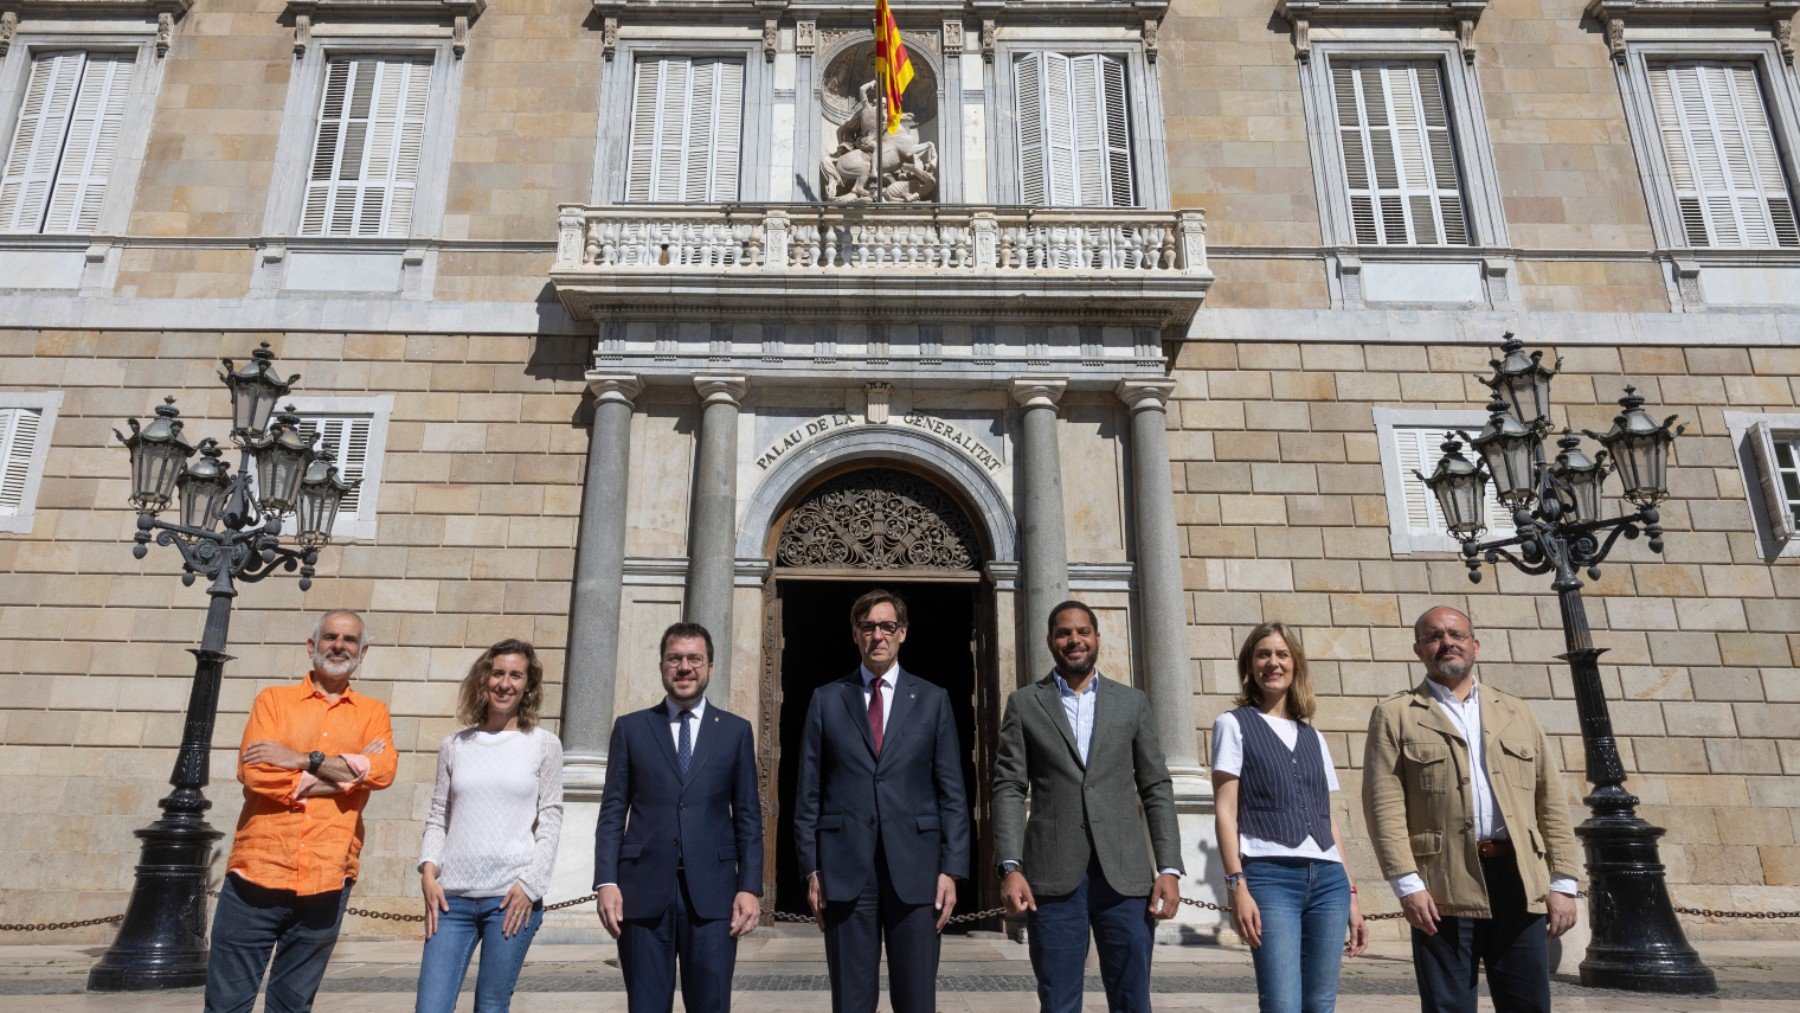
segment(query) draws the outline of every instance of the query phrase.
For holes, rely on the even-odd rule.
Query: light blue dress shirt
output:
[[[1072,691],[1060,672],[1052,672],[1065,713],[1075,737],[1079,755],[1084,766],[1088,764],[1094,723],[1095,707],[1099,680],[1096,675],[1089,678],[1083,690],[1078,694]]]

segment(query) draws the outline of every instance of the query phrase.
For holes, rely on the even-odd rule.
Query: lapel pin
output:
[[[916,699],[916,692],[909,692],[909,699]]]

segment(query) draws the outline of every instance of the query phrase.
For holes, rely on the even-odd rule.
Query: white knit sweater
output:
[[[540,727],[527,732],[486,733],[472,727],[446,737],[440,745],[433,796],[421,847],[420,866],[429,861],[438,867],[438,882],[447,893],[472,897],[501,897],[517,882],[533,900],[542,900],[551,876],[562,819],[562,749],[558,737]]]

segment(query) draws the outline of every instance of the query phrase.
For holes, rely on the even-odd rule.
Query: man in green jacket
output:
[[[1095,613],[1079,600],[1056,605],[1048,618],[1048,641],[1056,666],[1044,678],[1011,694],[1005,708],[994,775],[993,824],[1004,901],[1011,914],[1027,914],[1030,955],[1043,1011],[1074,1013],[1080,1010],[1090,925],[1099,949],[1101,974],[1110,1010],[1148,1013],[1153,923],[1172,917],[1179,906],[1180,844],[1172,785],[1145,695],[1130,685],[1104,678],[1096,670],[1101,640]],[[1025,816],[1027,794],[1032,805],[1029,822]]]
[[[1485,965],[1495,1008],[1510,1011],[1550,1010],[1548,942],[1573,925],[1580,862],[1553,748],[1526,703],[1476,680],[1474,665],[1480,646],[1466,614],[1442,605],[1424,612],[1415,624],[1415,650],[1429,677],[1414,689],[1382,700],[1371,717],[1365,748],[1362,798],[1377,858],[1411,925],[1415,969],[1423,1010],[1474,1013],[1477,1007],[1477,963]]]

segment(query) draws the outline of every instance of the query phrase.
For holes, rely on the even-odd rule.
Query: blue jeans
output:
[[[1261,919],[1261,946],[1252,951],[1261,1013],[1330,1013],[1335,1007],[1336,993],[1347,930],[1350,899],[1348,878],[1341,862],[1295,858],[1251,858],[1243,863],[1249,891],[1259,910]]]
[[[503,934],[504,919],[503,897],[473,898],[447,894],[448,912],[439,911],[437,930],[424,944],[416,1002],[417,1013],[453,1012],[473,952],[479,942],[481,955],[474,1000],[475,1011],[501,1013],[508,1010],[525,955],[543,919],[542,901],[537,902],[525,924],[509,938]]]
[[[343,889],[301,897],[291,890],[264,888],[229,872],[222,879],[212,932],[204,997],[207,1013],[251,1013],[267,967],[266,1013],[306,1013],[310,1011],[336,941],[352,885],[347,881]]]
[[[1038,985],[1040,1009],[1049,1013],[1078,1013],[1082,1009],[1084,980],[1090,929],[1097,944],[1102,981],[1110,1013],[1149,1013],[1151,959],[1154,925],[1148,910],[1149,896],[1128,896],[1117,893],[1106,880],[1097,858],[1091,859],[1086,876],[1073,892],[1058,896],[1036,896],[1037,910],[1027,915],[1029,954]]]

